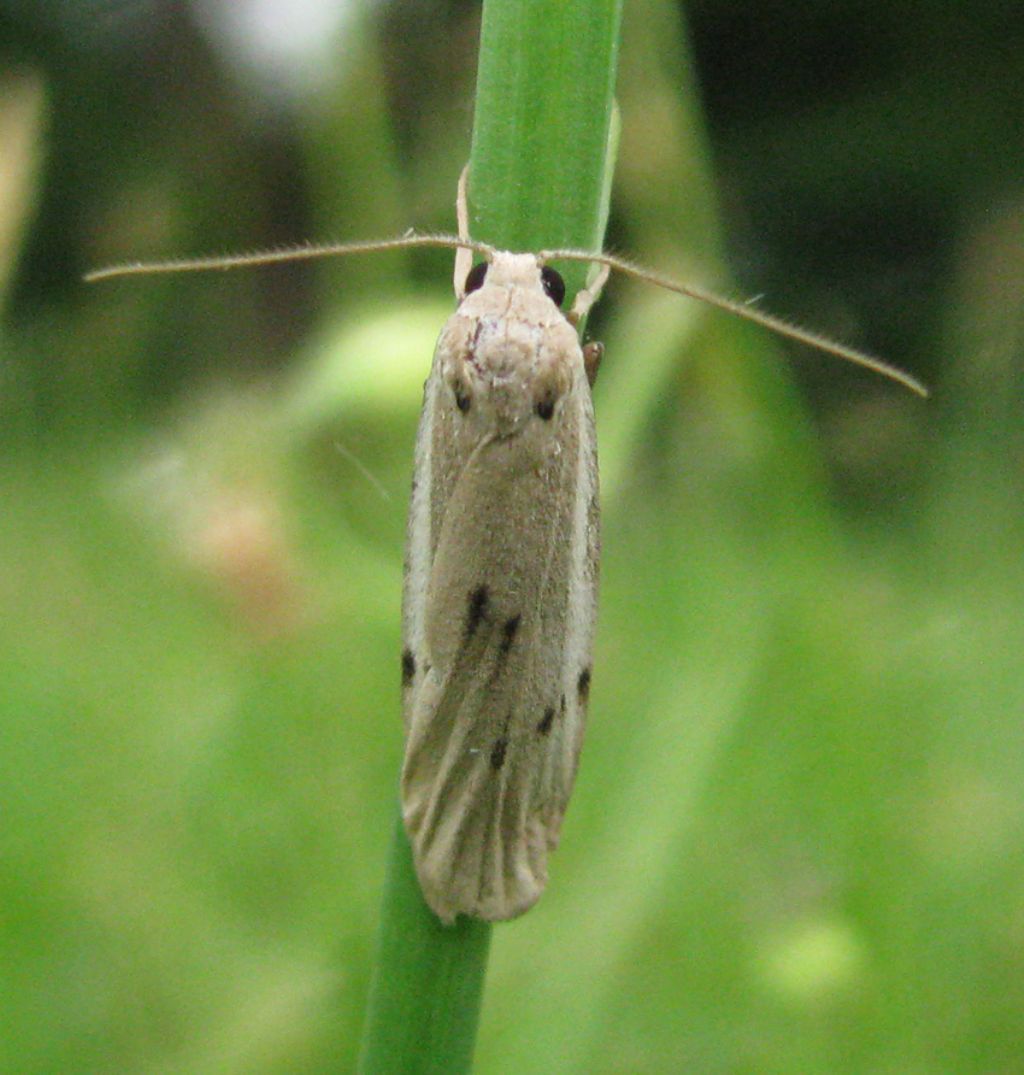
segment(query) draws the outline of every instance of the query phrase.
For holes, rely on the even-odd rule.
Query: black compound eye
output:
[[[467,275],[464,286],[464,293],[467,294],[480,288],[484,281],[489,267],[487,262],[480,262],[472,267]]]
[[[557,271],[545,265],[541,270],[541,280],[545,292],[557,307],[561,307],[565,296],[565,284],[563,279]]]
[[[465,413],[469,411],[471,406],[471,399],[468,393],[466,386],[460,382],[456,382],[453,386],[453,393],[456,405],[460,412]]]

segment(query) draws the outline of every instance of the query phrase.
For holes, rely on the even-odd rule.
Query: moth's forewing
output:
[[[407,741],[402,780],[403,812],[422,889],[430,906],[446,922],[463,913],[489,919],[511,918],[533,905],[545,886],[547,851],[555,845],[572,784],[582,739],[596,597],[598,538],[596,457],[592,408],[582,354],[574,332],[536,284],[536,267],[524,282],[472,295],[445,326],[427,385],[417,450],[404,601],[403,683]],[[557,405],[549,418],[541,405],[556,385]]]

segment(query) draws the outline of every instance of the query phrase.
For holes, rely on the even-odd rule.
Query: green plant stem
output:
[[[470,201],[471,229],[478,238],[505,249],[525,251],[562,246],[598,250],[602,247],[610,182],[609,142],[622,0],[561,0],[556,5],[538,0],[490,0],[484,7],[471,160]],[[584,284],[586,265],[562,266],[569,294]]]
[[[506,249],[525,250],[567,246],[600,249],[604,229],[610,177],[609,148],[621,0],[489,0],[484,5],[470,170],[470,225],[473,236]],[[423,901],[413,867],[407,836],[398,822],[385,886],[378,956],[369,1003],[360,1069],[363,1074],[456,1075],[470,1070],[490,938],[490,925],[462,918],[452,927],[443,927]],[[569,263],[564,272],[569,295],[584,285],[587,266]]]
[[[408,840],[400,817],[395,830],[387,875],[375,981],[373,986],[360,1070],[365,1073],[432,1073],[469,1071],[470,1067],[491,932],[489,924],[461,917],[450,927],[445,927],[424,902],[414,870]]]

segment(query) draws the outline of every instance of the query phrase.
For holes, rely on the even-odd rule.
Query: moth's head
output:
[[[536,435],[543,439],[557,428],[565,399],[582,370],[582,357],[577,334],[560,309],[565,289],[559,273],[542,264],[535,255],[496,252],[490,261],[475,265],[467,275],[464,297],[441,337],[442,374],[449,397],[460,414],[459,421],[481,435],[512,436],[536,428]]]
[[[490,259],[474,265],[467,275],[463,288],[463,301],[473,293],[483,289],[518,289],[526,295],[544,296],[559,311],[565,299],[565,282],[555,269],[543,264],[535,254],[516,254],[498,251]]]

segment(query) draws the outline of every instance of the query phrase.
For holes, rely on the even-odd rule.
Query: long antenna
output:
[[[929,390],[921,381],[895,366],[867,353],[832,340],[814,331],[803,328],[778,317],[758,310],[748,304],[721,296],[698,286],[679,282],[619,257],[605,254],[594,254],[579,250],[560,250],[542,251],[539,256],[542,262],[557,260],[589,261],[606,266],[625,275],[705,303],[765,328],[777,334],[872,371],[898,383],[925,399],[929,396]]]
[[[82,278],[89,283],[132,275],[148,275],[223,270],[245,267],[262,266],[304,260],[416,247],[467,248],[491,259],[497,250],[488,244],[443,233],[423,234],[410,232],[405,235],[390,239],[347,243],[305,244],[278,249],[231,255],[219,255],[148,262],[134,262],[113,265],[90,271]]]
[[[617,256],[574,249],[554,249],[540,252],[537,256],[540,263],[557,260],[591,262],[670,291],[705,303],[765,328],[777,334],[872,371],[900,384],[921,397],[928,398],[929,392],[925,385],[910,374],[878,358],[735,300],[729,299],[695,285],[680,282]],[[84,276],[86,283],[133,275],[148,275],[221,270],[418,247],[436,247],[473,251],[491,260],[500,252],[489,244],[444,233],[420,234],[411,231],[402,236],[390,239],[336,244],[310,244],[253,253],[118,264],[91,271]]]

